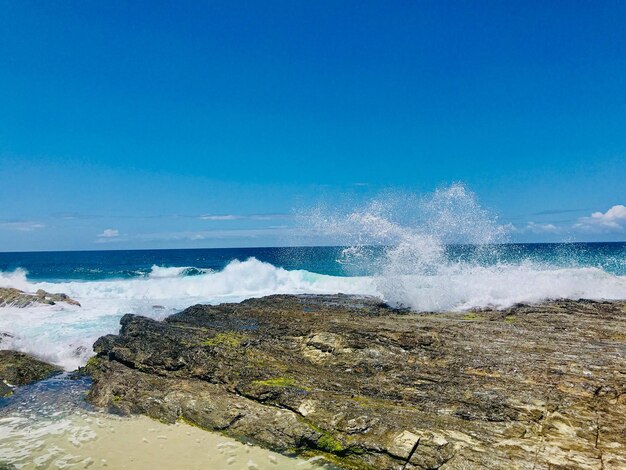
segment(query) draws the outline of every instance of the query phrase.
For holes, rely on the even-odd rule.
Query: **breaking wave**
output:
[[[179,277],[199,275],[214,272],[209,269],[198,268],[194,267],[164,267],[153,265],[150,271],[146,276],[153,279],[166,278],[175,278]]]
[[[131,279],[59,282],[34,282],[27,279],[26,272],[22,270],[0,273],[0,287],[15,287],[28,292],[34,292],[41,289],[51,292],[62,292],[79,301],[82,307],[58,303],[52,306],[32,306],[25,309],[9,307],[0,310],[0,331],[10,335],[2,339],[2,348],[16,349],[31,353],[71,370],[85,363],[92,354],[91,346],[99,336],[118,331],[120,317],[127,312],[160,319],[195,303],[210,303],[231,302],[278,293],[333,293],[342,292],[356,294],[372,292],[373,286],[369,278],[332,277],[301,270],[289,271],[251,258],[244,261],[233,260],[220,272],[193,273],[189,268],[153,268],[150,275]]]

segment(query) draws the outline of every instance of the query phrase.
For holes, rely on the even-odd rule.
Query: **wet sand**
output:
[[[317,468],[314,463],[289,458],[255,446],[249,445],[181,423],[166,425],[144,417],[123,418],[101,413],[85,413],[80,415],[29,423],[26,418],[12,417],[0,418],[0,456],[4,461],[24,469],[61,468],[96,468],[146,470],[163,469],[282,469],[310,469]]]
[[[269,469],[284,470],[291,469],[306,470],[320,468],[314,460],[294,459],[214,433],[205,431],[181,422],[171,425],[158,422],[144,416],[122,417],[91,408],[83,399],[89,382],[59,377],[19,389],[13,397],[0,400],[0,463],[12,464],[17,469],[58,469],[68,468],[153,470],[160,469],[215,469],[240,470]]]

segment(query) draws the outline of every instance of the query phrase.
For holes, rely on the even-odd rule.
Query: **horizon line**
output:
[[[9,254],[51,253],[102,252],[152,251],[209,250],[250,250],[273,249],[302,248],[344,248],[352,246],[377,247],[394,246],[381,244],[380,245],[370,244],[354,245],[298,245],[276,246],[228,247],[209,247],[165,248],[139,248],[117,249],[90,249],[68,250],[44,250],[22,251],[0,251],[0,255]],[[445,243],[444,246],[493,246],[516,245],[565,245],[588,244],[626,244],[626,240],[620,241],[576,241],[554,242],[509,242],[480,244],[470,243]]]

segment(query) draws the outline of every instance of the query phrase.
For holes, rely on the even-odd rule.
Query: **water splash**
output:
[[[506,307],[521,301],[534,302],[551,298],[626,298],[626,280],[597,268],[577,266],[577,254],[568,249],[571,263],[565,261],[561,252],[561,259],[535,261],[523,254],[511,259],[510,249],[502,250],[502,244],[508,240],[507,227],[498,223],[498,217],[480,205],[475,194],[462,184],[457,183],[423,196],[400,194],[384,194],[355,209],[347,211],[328,211],[325,207],[314,210],[308,222],[316,233],[347,245],[338,260],[348,272],[371,273],[376,291],[389,303],[422,311],[437,311],[489,306]]]

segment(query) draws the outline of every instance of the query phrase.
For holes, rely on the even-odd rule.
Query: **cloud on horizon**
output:
[[[530,221],[523,230],[536,234],[553,233],[559,233],[560,229],[555,225],[551,223],[537,223]]]
[[[49,215],[50,218],[64,220],[77,220],[103,218],[114,219],[194,219],[217,221],[244,220],[257,220],[261,221],[268,220],[277,220],[293,218],[293,215],[288,213],[268,213],[246,214],[180,214],[176,213],[172,214],[144,214],[140,215],[124,214],[88,214],[76,212],[56,212]]]
[[[239,220],[243,217],[235,215],[203,215],[198,217],[199,219],[204,220],[218,221],[233,220]]]
[[[103,217],[102,216],[90,214],[86,214],[77,212],[56,212],[51,214],[50,213],[50,218],[54,219],[67,220],[83,220],[97,218]]]
[[[24,232],[28,232],[37,230],[46,227],[46,225],[42,223],[33,221],[6,221],[4,222],[0,222],[0,228],[5,228]]]
[[[526,233],[537,234],[556,234],[561,232],[563,229],[551,223],[536,223],[533,221],[529,221],[525,226],[519,227],[513,224],[509,224],[505,225],[505,229],[513,233],[517,233],[522,234]]]
[[[574,224],[574,228],[585,232],[600,233],[626,233],[626,206],[619,204],[621,205],[614,205],[604,213],[599,211],[593,213],[589,216],[579,218],[577,223]]]
[[[119,237],[119,230],[115,229],[112,229],[108,228],[110,229],[105,229],[102,233],[98,234],[97,237],[102,238],[114,238]]]
[[[290,214],[280,213],[276,213],[274,214],[248,214],[244,215],[238,214],[211,214],[201,215],[197,217],[202,220],[217,221],[242,220],[255,220],[262,221],[271,220],[288,219],[294,217]]]
[[[143,241],[164,241],[187,240],[195,241],[200,240],[205,240],[235,238],[254,238],[271,235],[281,237],[300,237],[306,235],[306,231],[299,228],[278,226],[273,227],[250,229],[230,229],[202,231],[167,232],[147,233],[134,235],[131,239]]]

